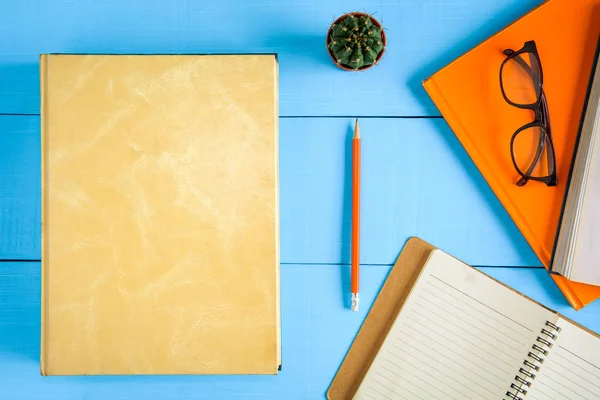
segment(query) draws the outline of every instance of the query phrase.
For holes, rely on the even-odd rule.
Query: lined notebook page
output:
[[[353,399],[455,399],[503,399],[526,355],[537,337],[546,320],[556,320],[554,314],[519,295],[488,277],[439,250],[434,250],[355,395]]]
[[[594,400],[600,398],[600,350],[598,337],[589,333],[565,320],[559,319],[557,324],[562,328],[558,336],[532,384],[525,399],[542,400],[560,400],[564,399],[577,400]]]

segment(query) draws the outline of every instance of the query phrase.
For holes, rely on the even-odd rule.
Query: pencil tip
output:
[[[355,123],[354,134],[354,138],[360,138],[360,130],[359,125],[358,118],[356,118]]]

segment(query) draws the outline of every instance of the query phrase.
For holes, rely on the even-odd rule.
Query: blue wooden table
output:
[[[324,394],[405,240],[415,234],[593,330],[600,331],[600,301],[576,313],[568,305],[421,87],[423,79],[538,4],[540,0],[406,0],[402,1],[222,0],[215,2],[187,0],[1,0],[0,5],[0,399],[289,399],[320,399]],[[282,308],[283,370],[278,376],[50,377],[39,376],[40,298],[40,156],[38,55],[50,52],[75,53],[229,53],[278,52],[280,63],[281,293]],[[324,47],[325,32],[335,16],[356,8],[374,12],[388,30],[389,49],[380,66],[363,73],[341,72],[330,61]],[[348,308],[350,236],[350,216],[348,139],[353,115],[362,117],[363,150],[362,311],[354,314]]]

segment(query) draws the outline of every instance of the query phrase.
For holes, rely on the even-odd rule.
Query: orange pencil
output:
[[[351,309],[358,312],[359,304],[359,298],[360,242],[360,170],[361,142],[360,131],[357,117],[355,125],[354,134],[352,142],[352,231],[351,264],[351,286],[352,296]]]

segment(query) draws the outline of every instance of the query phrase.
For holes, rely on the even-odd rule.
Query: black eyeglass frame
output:
[[[528,109],[534,111],[534,121],[523,126],[516,130],[511,138],[510,149],[512,161],[515,169],[521,176],[516,186],[523,186],[530,180],[542,182],[549,186],[557,186],[556,162],[555,151],[551,133],[550,122],[547,100],[545,94],[543,84],[543,74],[541,62],[537,48],[534,41],[527,41],[521,49],[516,52],[510,49],[503,50],[503,54],[507,56],[501,65],[499,76],[501,92],[506,102],[514,107],[522,109]],[[502,74],[505,64],[512,60],[516,62],[528,72],[535,84],[539,79],[539,94],[535,102],[527,105],[515,103],[509,99],[505,92],[502,80]],[[515,139],[521,131],[534,127],[540,128],[544,135],[541,135],[536,154],[532,163],[527,172],[521,171],[516,161],[513,149]],[[548,175],[544,177],[536,177],[531,175],[541,158],[545,148],[548,153],[548,162],[552,167],[552,172]],[[532,68],[525,62],[520,55],[526,53],[530,53],[534,55],[537,61],[534,67],[538,67],[539,71],[532,71]]]

